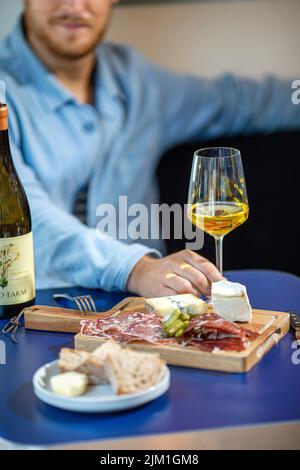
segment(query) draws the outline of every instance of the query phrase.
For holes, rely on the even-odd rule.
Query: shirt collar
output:
[[[56,111],[63,106],[68,103],[77,101],[73,94],[57,80],[53,73],[51,73],[37,56],[31,48],[26,39],[23,28],[23,21],[21,16],[11,34],[11,43],[16,55],[25,63],[25,68],[30,76],[35,85],[42,93],[49,107],[52,111]],[[98,96],[100,87],[102,92],[104,92],[112,97],[117,97],[122,98],[122,94],[118,86],[112,71],[109,65],[109,58],[107,55],[108,52],[105,44],[102,44],[96,49],[97,59],[95,83],[96,107],[101,101]]]
[[[112,69],[111,63],[111,59],[110,55],[111,51],[109,44],[104,42],[100,44],[96,50],[97,58],[96,84],[96,91],[102,89],[103,92],[113,98],[119,98],[123,99],[125,96],[122,91],[118,83],[115,75]]]

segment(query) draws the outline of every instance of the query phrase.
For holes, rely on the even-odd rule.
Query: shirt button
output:
[[[95,127],[94,123],[90,122],[86,122],[82,127],[83,131],[88,132],[86,133],[90,133],[94,131]]]

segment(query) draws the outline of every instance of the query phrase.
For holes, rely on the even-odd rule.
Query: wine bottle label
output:
[[[0,239],[0,305],[12,305],[24,303],[32,300],[35,296],[34,271],[33,243],[32,232],[25,235],[17,237]]]

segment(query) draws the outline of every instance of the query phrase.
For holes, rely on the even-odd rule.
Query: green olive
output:
[[[170,336],[174,336],[177,330],[182,328],[184,324],[180,319],[178,319],[170,325],[167,331],[167,335]]]
[[[178,329],[175,334],[175,336],[176,338],[181,337],[184,331],[182,328],[180,329]]]

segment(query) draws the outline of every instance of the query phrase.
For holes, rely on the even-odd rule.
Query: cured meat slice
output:
[[[154,313],[135,312],[130,314],[126,313],[121,314],[116,317],[109,317],[102,319],[100,318],[96,320],[84,320],[81,322],[82,328],[82,334],[90,336],[95,336],[101,338],[109,338],[116,341],[128,343],[134,341],[147,341],[151,343],[161,343],[167,340],[163,338],[162,319],[163,318]],[[171,342],[175,342],[172,339]]]
[[[224,338],[219,340],[201,340],[191,339],[188,343],[187,341],[187,346],[191,346],[207,352],[212,352],[217,350],[230,351],[240,352],[246,349],[249,342],[239,338]]]
[[[248,340],[252,340],[256,338],[257,334],[232,322],[225,320],[216,313],[210,313],[205,315],[196,317],[191,320],[189,325],[184,334],[183,339],[185,345],[196,347],[204,351],[211,352],[215,350],[235,351],[237,352],[245,350],[249,343]]]
[[[184,334],[185,339],[191,338],[195,338],[211,340],[222,340],[228,338],[238,338],[243,339],[247,337],[253,339],[257,336],[257,334],[245,328],[241,327],[235,323],[225,320],[216,313],[208,313],[208,314],[195,317],[191,320],[189,325]]]

